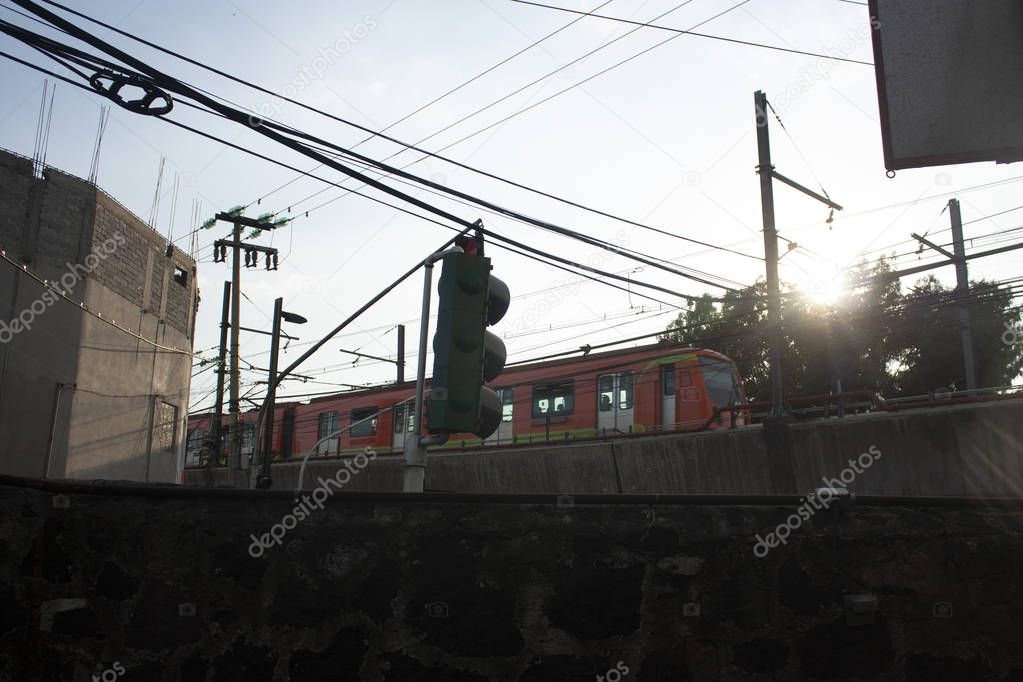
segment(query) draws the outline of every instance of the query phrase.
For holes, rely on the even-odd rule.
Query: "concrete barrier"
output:
[[[1023,399],[992,402],[776,424],[694,434],[641,437],[598,442],[429,455],[426,488],[441,491],[545,493],[779,494],[800,493],[825,485],[825,479],[838,479],[854,460],[872,448],[881,455],[855,475],[851,486],[857,494],[945,496],[1021,496],[1023,492]],[[401,456],[381,456],[347,484],[350,490],[375,491],[401,490]],[[304,485],[312,488],[318,476],[331,477],[340,465],[338,460],[309,460]],[[275,488],[296,487],[299,464],[291,462],[274,465]],[[203,485],[203,472],[187,471],[186,484]]]

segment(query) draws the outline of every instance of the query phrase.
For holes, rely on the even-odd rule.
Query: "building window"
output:
[[[156,412],[154,422],[152,446],[154,450],[162,450],[173,451],[176,445],[177,407],[169,403],[161,401],[156,405]]]
[[[351,414],[351,428],[350,432],[352,437],[371,436],[377,433],[378,421],[378,409],[375,407],[360,408],[354,409]]]
[[[532,416],[538,418],[551,414],[556,416],[572,414],[574,407],[574,381],[568,381],[552,384],[533,385]]]
[[[182,267],[178,266],[174,266],[173,279],[176,283],[182,286],[186,286],[188,279],[188,274]]]
[[[630,372],[625,372],[619,375],[619,410],[626,410],[631,409],[633,405],[633,374]]]

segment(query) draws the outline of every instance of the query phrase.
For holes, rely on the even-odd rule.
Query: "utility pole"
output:
[[[396,381],[399,385],[404,382],[405,361],[405,327],[402,323],[397,326],[397,374]]]
[[[232,234],[233,238],[232,283],[233,281],[231,309],[230,352],[230,400],[229,405],[230,419],[228,468],[230,477],[235,486],[240,479],[241,459],[241,441],[239,429],[239,413],[240,403],[239,381],[240,377],[239,360],[240,310],[240,248],[241,225],[234,221]]]
[[[771,163],[766,94],[758,90],[754,95],[757,131],[758,161],[757,171],[760,181],[766,274],[771,376],[772,416],[781,416],[784,412],[782,374],[782,334],[780,316],[780,288],[778,274],[778,252],[772,180],[774,168]]]
[[[967,389],[970,393],[976,390],[976,369],[973,345],[972,323],[968,305],[969,291],[968,271],[962,227],[960,205],[957,199],[951,198],[948,203],[953,241],[953,253],[912,232],[911,236],[922,244],[934,249],[951,260],[955,264],[957,284],[955,294],[960,325],[961,342]]]
[[[230,422],[228,467],[229,477],[233,485],[238,486],[243,479],[240,472],[249,465],[241,458],[239,340],[240,330],[240,296],[241,250],[245,250],[246,267],[258,266],[258,253],[264,253],[266,257],[266,270],[277,270],[277,249],[251,244],[243,244],[241,240],[241,230],[244,225],[258,230],[273,229],[284,224],[249,218],[230,212],[216,213],[215,220],[232,223],[232,240],[215,240],[214,245],[214,262],[226,261],[226,251],[229,246],[232,250],[231,326],[230,335],[230,397],[229,404]]]
[[[771,377],[772,417],[785,415],[782,368],[783,344],[783,331],[780,311],[781,305],[778,269],[778,252],[773,191],[773,178],[811,197],[835,210],[843,210],[842,206],[776,171],[771,162],[768,122],[768,101],[764,92],[758,91],[754,92],[755,120],[757,128],[758,164],[756,170],[760,178],[766,273]]]
[[[278,372],[279,343],[280,339],[283,298],[278,296],[274,303],[270,361],[268,373],[268,395],[266,399],[267,411],[267,417],[264,421],[264,433],[262,446],[261,459],[263,469],[257,481],[257,488],[263,489],[270,487],[272,481],[263,481],[269,474],[270,463],[272,459],[272,440],[276,391],[276,376]]]
[[[226,376],[226,365],[227,339],[229,324],[229,317],[231,306],[231,281],[225,281],[224,285],[219,350],[216,369],[217,375],[217,385],[214,411],[211,419],[209,443],[211,442],[211,452],[208,467],[214,466],[219,458],[222,446],[222,434],[224,385]]]

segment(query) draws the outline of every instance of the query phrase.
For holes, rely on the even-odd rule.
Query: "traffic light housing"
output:
[[[507,286],[499,279],[490,275],[491,265],[488,258],[467,253],[452,252],[442,256],[442,271],[440,279],[437,329],[433,342],[435,358],[427,415],[428,432],[473,433],[484,439],[494,432],[500,424],[502,413],[502,402],[497,393],[482,384],[496,378],[504,367],[506,352],[503,341],[485,328],[501,320],[507,310],[510,299]]]

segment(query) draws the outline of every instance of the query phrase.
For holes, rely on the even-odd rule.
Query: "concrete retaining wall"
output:
[[[881,457],[856,474],[851,486],[857,494],[945,496],[1023,496],[1023,399],[970,405],[862,415],[784,425],[769,431],[760,426],[688,435],[649,437],[560,446],[486,450],[481,452],[431,454],[428,461],[427,488],[440,491],[548,493],[773,494],[800,493],[826,484],[822,478],[838,478],[851,460],[873,448]],[[350,490],[401,490],[401,456],[380,456],[345,485]],[[343,462],[310,458],[305,477],[305,488],[313,487],[317,478],[333,476]],[[274,464],[274,477],[277,487],[294,488],[297,484],[298,464]],[[222,484],[222,470],[207,480],[203,471],[186,471],[186,485]]]

